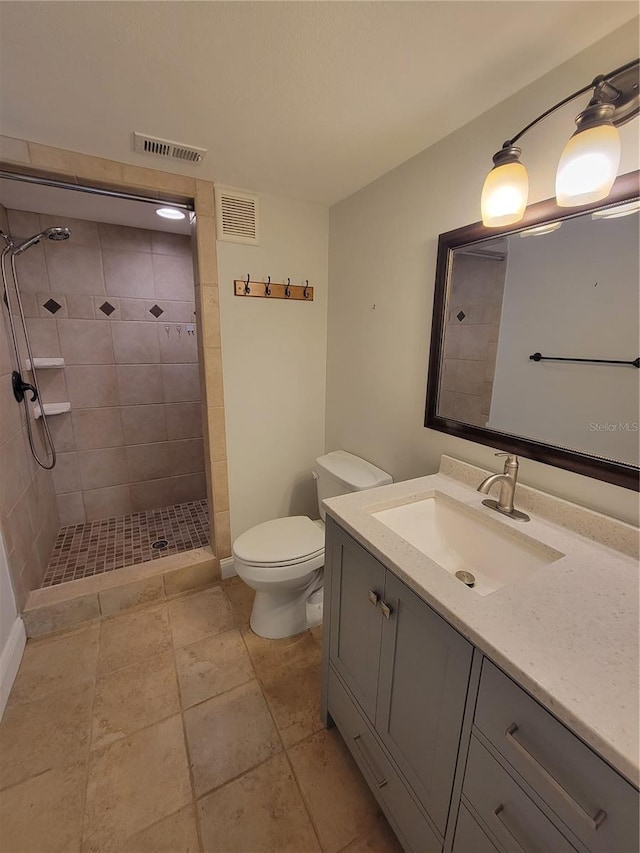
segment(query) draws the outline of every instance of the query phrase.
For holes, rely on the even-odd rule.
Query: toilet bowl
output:
[[[343,451],[335,451],[316,459],[316,468],[313,473],[316,480],[321,519],[313,521],[307,515],[279,518],[261,523],[241,534],[235,541],[232,549],[235,569],[242,580],[256,591],[250,622],[252,630],[260,636],[271,639],[292,636],[322,622],[322,591],[324,556],[324,512],[321,501],[325,498],[393,482],[390,475],[368,462]]]

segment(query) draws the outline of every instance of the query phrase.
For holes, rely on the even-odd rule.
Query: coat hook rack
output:
[[[234,295],[239,296],[247,296],[260,298],[283,299],[314,301],[314,289],[307,280],[301,285],[291,284],[291,279],[287,278],[286,283],[272,283],[269,275],[266,281],[253,281],[248,274],[246,279],[234,280]]]

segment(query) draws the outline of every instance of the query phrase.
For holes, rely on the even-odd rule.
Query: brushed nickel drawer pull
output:
[[[376,767],[364,744],[361,740],[362,736],[359,734],[353,738],[364,762],[366,764],[375,780],[376,784],[379,789],[384,787],[387,783],[387,779],[381,776]]]
[[[502,816],[501,816],[504,811],[504,807],[501,803],[494,811],[493,813],[519,851],[526,853],[526,851],[507,824]]]
[[[604,822],[607,816],[606,811],[599,809],[593,817],[589,814],[583,808],[571,795],[522,744],[515,735],[518,730],[518,724],[512,723],[505,732],[505,739],[538,771],[557,794],[564,799],[567,804],[571,806],[580,819],[587,823],[590,829],[596,831]]]
[[[390,619],[393,609],[383,601],[380,604],[380,608],[383,614],[386,619]]]
[[[375,606],[378,606],[379,600],[380,602],[380,597],[378,593],[373,590],[369,590],[368,594],[368,598],[371,603]]]

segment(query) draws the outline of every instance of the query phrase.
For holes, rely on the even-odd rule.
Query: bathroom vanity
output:
[[[633,553],[638,541],[632,527],[519,485],[516,496],[533,518],[526,526],[491,514],[474,489],[486,472],[444,457],[440,474],[327,501],[323,678],[323,713],[326,724],[334,722],[405,849],[418,853],[553,852],[634,853],[638,847],[638,569]],[[468,587],[455,577],[455,565],[446,565],[446,537],[458,530],[463,558],[478,549],[480,570],[477,589]],[[491,551],[499,556],[496,573],[486,560]],[[431,535],[421,542],[421,528],[432,524]],[[441,552],[431,550],[436,539]]]

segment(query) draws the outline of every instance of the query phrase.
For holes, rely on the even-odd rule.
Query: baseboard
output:
[[[20,617],[16,617],[8,638],[0,655],[0,720],[4,712],[10,692],[19,668],[26,642],[26,634],[23,621]]]
[[[224,558],[220,560],[221,574],[222,579],[224,579],[232,577],[237,576],[237,571],[235,570],[234,557],[230,556],[231,557]]]

